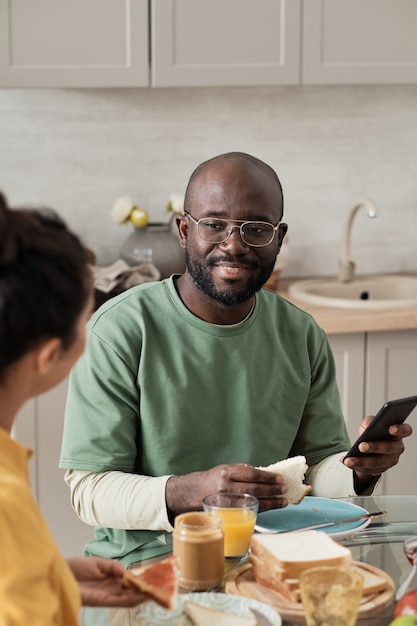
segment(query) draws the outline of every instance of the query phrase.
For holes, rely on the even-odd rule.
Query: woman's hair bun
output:
[[[68,230],[65,223],[56,212],[49,208],[38,208],[20,207],[12,208],[8,206],[6,198],[0,191],[0,239],[3,243],[0,252],[0,265],[5,267],[21,260],[25,254],[41,254],[49,248],[59,253],[59,244],[52,242],[53,235],[61,230],[63,238],[69,235],[74,237]]]

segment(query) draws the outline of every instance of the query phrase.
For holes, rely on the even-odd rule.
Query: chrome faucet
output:
[[[356,264],[350,256],[350,246],[351,232],[354,218],[358,210],[362,207],[366,208],[369,218],[375,218],[378,214],[378,208],[372,200],[366,198],[360,200],[353,206],[349,212],[343,231],[340,251],[338,280],[342,282],[348,282],[352,281]]]

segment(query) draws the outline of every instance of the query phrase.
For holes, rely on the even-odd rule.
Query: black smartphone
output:
[[[361,456],[366,453],[361,452],[358,447],[361,442],[368,441],[376,441],[389,440],[393,438],[389,433],[389,427],[394,424],[403,423],[412,411],[417,405],[417,396],[402,398],[386,402],[374,417],[368,426],[352,446],[344,458]]]

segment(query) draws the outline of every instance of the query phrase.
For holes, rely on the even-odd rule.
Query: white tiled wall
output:
[[[131,230],[111,223],[109,211],[115,199],[121,195],[130,195],[157,220],[165,219],[165,204],[171,191],[183,192],[193,168],[206,158],[231,150],[242,150],[256,155],[274,167],[281,179],[285,195],[285,216],[289,226],[290,258],[285,277],[335,273],[340,235],[348,209],[362,196],[372,197],[380,206],[380,214],[377,220],[369,220],[364,212],[357,215],[353,230],[352,251],[358,263],[357,273],[388,271],[417,271],[417,85],[405,86],[236,88],[206,89],[33,90],[0,90],[0,187],[12,203],[45,203],[56,208],[95,251],[101,264],[110,264],[117,258],[120,244]]]

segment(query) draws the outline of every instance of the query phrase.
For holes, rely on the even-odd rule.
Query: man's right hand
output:
[[[288,506],[285,496],[287,488],[283,481],[282,477],[278,474],[259,469],[247,464],[223,464],[206,471],[192,473],[180,476],[171,476],[168,480],[166,486],[166,501],[171,520],[183,512],[202,509],[202,501],[206,496],[220,492],[247,493],[255,496],[259,499],[260,511]]]

